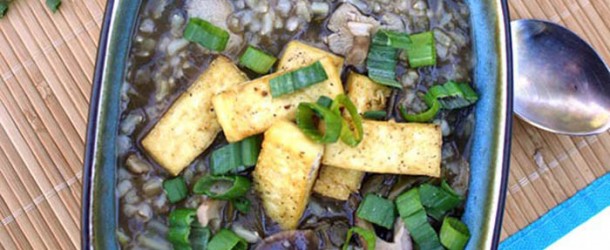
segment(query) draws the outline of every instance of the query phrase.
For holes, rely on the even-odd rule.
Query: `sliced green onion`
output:
[[[432,31],[415,34],[410,35],[411,43],[407,44],[406,49],[410,67],[415,68],[426,66],[432,66],[436,64],[436,56],[435,39]]]
[[[46,4],[49,9],[54,13],[58,10],[61,5],[61,0],[46,0]]]
[[[298,107],[297,106],[296,119],[297,125],[302,132],[309,138],[315,142],[326,144],[335,142],[341,137],[343,119],[339,114],[334,112],[327,108],[315,103],[300,103]],[[325,130],[324,133],[320,131],[315,121],[314,116],[318,117],[323,121]]]
[[[243,140],[239,142],[241,146],[241,163],[243,166],[250,167],[256,165],[261,148],[262,138],[260,135],[254,135]]]
[[[395,202],[399,214],[405,225],[411,234],[412,239],[416,242],[420,249],[442,249],[440,242],[436,233],[430,224],[427,219],[426,212],[421,202],[420,196],[418,188],[414,188],[398,196]]]
[[[467,84],[463,83],[458,83],[450,81],[442,85],[437,85],[430,88],[428,94],[432,96],[433,98],[438,99],[444,109],[456,109],[466,107],[474,103],[478,100],[478,96],[474,90]]]
[[[245,214],[249,212],[251,204],[250,200],[244,197],[240,197],[231,201],[234,208],[235,207],[240,212]]]
[[[4,2],[0,3],[0,18],[3,18],[6,14],[8,12],[9,6],[7,2]]]
[[[431,185],[432,184],[422,184],[419,188],[421,202],[430,216],[437,220],[441,220],[447,212],[455,208],[462,202],[463,198],[450,191],[448,191],[443,188]]]
[[[226,145],[212,152],[210,159],[210,168],[213,175],[223,175],[229,173],[236,173],[244,170],[248,167],[256,165],[261,146],[262,139],[260,135],[255,135],[238,142]]]
[[[273,56],[249,45],[245,52],[241,56],[239,60],[239,64],[257,73],[262,74],[269,72],[271,68],[278,59]]]
[[[207,248],[211,250],[243,250],[247,249],[248,245],[246,241],[238,236],[233,232],[227,229],[221,229],[211,240],[208,245]]]
[[[193,192],[196,194],[204,194],[211,198],[215,199],[226,200],[230,200],[244,196],[249,190],[251,186],[251,182],[248,178],[241,176],[214,176],[208,175],[201,178],[197,181],[193,187]]]
[[[388,37],[379,31],[373,38],[373,43],[369,50],[366,62],[367,64],[368,76],[376,83],[402,89],[402,85],[396,81],[396,73],[395,73],[397,62],[397,55],[398,49],[386,45],[379,37]]]
[[[190,245],[189,238],[191,231],[191,224],[195,221],[196,215],[196,209],[176,209],[170,213],[169,217],[169,221],[168,240],[174,245],[182,246],[186,246]]]
[[[346,250],[350,249],[349,244],[353,235],[356,234],[361,236],[364,240],[366,245],[364,249],[374,250],[376,246],[376,236],[374,232],[365,229],[360,227],[353,227],[348,230],[346,240],[344,245],[343,246],[342,250]]]
[[[394,223],[396,217],[395,206],[393,202],[389,200],[383,198],[375,194],[370,194],[369,192],[359,206],[356,213],[358,217],[365,220],[383,227],[389,229],[391,229]]]
[[[210,169],[213,175],[220,175],[228,173],[239,169],[242,165],[241,143],[231,143],[220,148],[212,152],[210,159]]]
[[[172,179],[168,179],[163,182],[163,187],[168,198],[171,203],[175,203],[180,201],[184,199],[187,195],[188,194],[188,190],[185,182],[183,176],[177,177]]]
[[[328,77],[321,63],[318,61],[310,65],[299,69],[294,71],[288,72],[281,75],[273,78],[269,81],[272,98],[273,96],[275,98],[283,95],[288,94],[328,79]]]
[[[333,101],[330,97],[326,96],[320,96],[316,103],[322,106],[322,107],[329,108],[329,110],[331,106],[333,102]]]
[[[439,101],[429,95],[425,95],[424,100],[430,109],[418,114],[409,114],[404,106],[400,105],[399,110],[401,115],[406,121],[411,122],[415,122],[422,123],[431,121],[437,114],[441,110],[441,105]]]
[[[207,227],[202,227],[198,222],[194,223],[191,228],[191,232],[189,238],[190,243],[193,250],[203,250],[207,249],[207,246],[212,234],[210,229]]]
[[[406,49],[412,42],[408,34],[404,33],[387,30],[381,30],[377,32],[382,34],[378,35],[380,36],[375,35],[373,42],[379,44],[401,49]]]
[[[209,22],[199,18],[190,18],[188,23],[184,31],[183,37],[187,40],[197,43],[204,47],[214,51],[224,51],[228,42],[229,38],[229,33],[221,28],[218,27]]]
[[[374,111],[368,111],[364,112],[362,116],[366,119],[373,120],[383,120],[386,118],[387,114],[387,112],[383,110],[376,110]]]
[[[344,94],[341,94],[336,97],[331,106],[331,111],[340,114],[341,108],[345,108],[348,112],[351,119],[343,119],[342,124],[341,136],[341,140],[346,144],[352,147],[356,146],[362,141],[363,137],[363,133],[362,118],[359,113],[357,109],[351,100]]]
[[[450,250],[460,250],[464,249],[470,237],[469,231],[466,225],[458,219],[450,217],[445,217],[442,224],[440,232],[440,240],[443,246]]]

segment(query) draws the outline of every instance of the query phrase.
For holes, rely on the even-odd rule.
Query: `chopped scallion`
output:
[[[353,227],[348,230],[346,240],[344,245],[343,246],[342,250],[347,250],[351,248],[349,248],[350,242],[354,234],[360,235],[364,241],[365,242],[360,242],[366,244],[363,249],[368,249],[372,250],[375,249],[376,245],[376,236],[374,232],[365,229],[360,227]]]
[[[383,44],[394,48],[405,49],[409,46],[412,42],[408,34],[404,33],[387,30],[380,30],[381,36],[376,36],[376,40],[373,41],[379,44]]]
[[[220,175],[235,171],[242,167],[242,160],[241,145],[238,141],[238,143],[232,143],[224,146],[212,152],[210,159],[210,169],[213,175]]]
[[[197,222],[192,224],[191,231],[189,238],[190,243],[193,250],[202,250],[207,249],[207,246],[212,234],[210,229],[207,227],[203,227]]]
[[[419,188],[421,202],[430,216],[439,221],[443,218],[446,213],[456,207],[462,202],[462,198],[451,191],[448,191],[444,188],[443,188],[429,184],[422,184]]]
[[[478,95],[476,93],[468,84],[464,83],[458,83],[450,81],[442,85],[436,85],[430,88],[428,94],[439,101],[444,109],[457,109],[465,107],[475,103],[478,99]]]
[[[245,52],[241,56],[239,60],[239,64],[257,73],[262,74],[267,73],[275,63],[278,59],[273,56],[249,45]]]
[[[373,120],[383,120],[386,118],[387,114],[387,112],[383,110],[375,110],[373,111],[368,111],[364,112],[362,116],[366,119]]]
[[[242,197],[248,192],[251,186],[251,182],[248,178],[241,176],[214,176],[208,175],[201,178],[197,181],[193,187],[193,192],[196,194],[204,194],[214,199],[226,200],[230,200]]]
[[[256,165],[261,148],[262,138],[260,135],[254,135],[243,140],[239,142],[241,149],[241,163],[243,166],[250,167]]]
[[[185,182],[183,176],[177,177],[172,179],[168,179],[163,182],[163,187],[168,198],[171,203],[176,203],[182,200],[187,196],[188,192],[188,190]]]
[[[320,96],[316,103],[320,105],[325,108],[330,108],[333,102],[333,101],[330,97],[326,96]]]
[[[389,200],[383,198],[375,194],[367,194],[359,206],[356,213],[358,217],[365,220],[383,227],[389,229],[391,229],[394,223],[396,216],[395,206],[393,202]]]
[[[409,114],[406,109],[406,107],[401,105],[399,109],[401,115],[406,121],[411,122],[416,122],[421,123],[428,122],[435,118],[437,114],[441,109],[441,105],[439,101],[431,96],[427,94],[424,97],[424,102],[428,105],[429,109],[421,113],[417,114]]]
[[[182,248],[189,247],[190,245],[191,226],[196,220],[196,210],[192,209],[174,209],[169,215],[169,221],[168,240],[173,244],[175,248]]]
[[[406,49],[410,67],[415,68],[426,66],[432,66],[436,64],[436,54],[435,39],[432,31],[415,34],[410,35],[411,43],[407,44]]]
[[[61,0],[46,0],[46,4],[49,9],[54,13],[58,10],[61,5]]]
[[[385,85],[398,88],[402,88],[402,85],[396,81],[396,73],[395,73],[397,62],[397,55],[398,49],[389,46],[389,37],[383,32],[377,32],[373,38],[372,44],[369,50],[366,62],[367,65],[368,75],[373,81],[379,84]]]
[[[231,201],[234,208],[241,212],[245,214],[249,212],[251,203],[247,198],[243,197],[239,197]]]
[[[248,245],[246,241],[238,236],[233,232],[227,229],[221,229],[211,240],[208,245],[207,248],[211,250],[243,250],[247,249]]]
[[[351,100],[344,94],[341,94],[336,97],[331,106],[331,111],[335,112],[336,114],[340,114],[341,108],[345,108],[350,115],[350,119],[343,119],[342,123],[341,140],[346,144],[352,147],[356,146],[362,141],[363,137],[363,131],[362,118],[359,113],[357,109]]]
[[[208,49],[219,52],[225,49],[229,39],[229,33],[221,28],[218,27],[209,22],[199,18],[190,18],[188,23],[184,31],[184,38],[192,42],[195,42]]]
[[[289,94],[312,85],[323,81],[329,79],[321,63],[318,61],[310,65],[290,72],[288,72],[273,78],[269,82],[270,86],[271,94],[273,98],[279,97],[283,95]]]
[[[458,219],[450,217],[445,217],[442,224],[440,232],[440,240],[443,246],[450,250],[460,250],[464,249],[470,237],[469,231],[466,225]]]
[[[442,249],[440,242],[436,233],[428,221],[426,213],[420,199],[419,188],[414,188],[398,196],[395,202],[399,214],[405,225],[411,234],[411,236],[420,249]]]
[[[300,130],[309,138],[315,142],[326,144],[335,142],[340,138],[342,129],[343,120],[341,116],[327,108],[315,103],[300,103],[297,108],[296,117],[296,123]],[[320,131],[314,117],[321,119],[324,125],[324,132]]]
[[[262,139],[260,135],[255,135],[238,142],[226,145],[212,152],[210,159],[210,168],[213,175],[221,175],[229,173],[236,173],[244,170],[248,167],[252,167],[256,164],[260,150]]]

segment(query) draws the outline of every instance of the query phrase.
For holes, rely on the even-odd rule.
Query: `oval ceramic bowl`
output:
[[[470,8],[471,14],[473,45],[476,61],[474,72],[474,82],[481,97],[476,106],[474,139],[471,150],[471,178],[464,219],[471,231],[472,236],[468,244],[467,249],[495,249],[498,243],[503,211],[508,167],[512,110],[511,48],[507,5],[505,0],[466,0]],[[141,0],[108,0],[100,41],[92,93],[88,127],[82,207],[82,248],[111,249],[119,248],[114,234],[117,223],[117,201],[115,197],[116,172],[115,143],[119,118],[119,95],[125,72],[127,58],[133,32]]]

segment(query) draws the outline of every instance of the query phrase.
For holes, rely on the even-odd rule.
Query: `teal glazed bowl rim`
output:
[[[471,237],[466,249],[496,249],[499,243],[508,174],[512,117],[512,58],[507,0],[466,0],[471,12],[471,32],[475,60],[474,81],[480,96],[475,111],[475,126],[471,150],[470,163],[471,172],[468,197],[463,219],[471,231]],[[97,56],[89,115],[85,156],[82,199],[82,249],[118,249],[115,232],[118,221],[117,217],[118,207],[115,195],[116,175],[116,150],[115,145],[120,112],[119,102],[121,85],[124,81],[125,70],[133,32],[142,0],[109,0],[106,7]]]

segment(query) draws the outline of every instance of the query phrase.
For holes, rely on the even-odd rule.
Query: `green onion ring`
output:
[[[341,135],[343,118],[337,113],[333,112],[329,109],[315,103],[300,103],[297,109],[296,116],[297,127],[309,138],[315,142],[325,144],[337,142]],[[317,116],[324,122],[325,128],[324,132],[320,131],[314,121],[313,116]]]
[[[341,132],[341,140],[346,144],[352,147],[356,146],[362,141],[363,137],[363,131],[362,118],[357,109],[351,100],[344,94],[341,94],[336,97],[331,106],[331,110],[336,113],[340,115],[340,108],[343,107],[347,110],[351,118],[352,125],[355,127],[355,131],[352,131],[347,120],[343,119],[343,124]]]
[[[251,186],[251,182],[248,178],[241,176],[214,176],[208,175],[199,179],[195,184],[192,191],[196,194],[204,194],[211,198],[215,199],[226,200],[231,200],[236,198],[243,197],[249,190]],[[218,186],[214,186],[222,183],[223,182],[231,182],[229,187]],[[213,190],[215,189],[222,189],[220,190]]]

